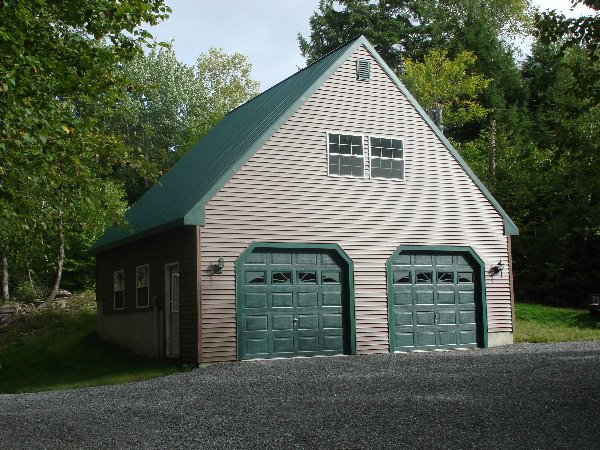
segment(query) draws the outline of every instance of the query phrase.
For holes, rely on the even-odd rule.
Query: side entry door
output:
[[[166,294],[165,303],[166,333],[167,356],[172,357],[179,357],[180,350],[179,339],[179,266],[177,262],[166,266],[165,271],[165,280],[166,284],[165,289]]]

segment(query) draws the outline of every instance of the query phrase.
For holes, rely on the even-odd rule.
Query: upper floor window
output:
[[[402,139],[377,137],[370,137],[370,156],[371,178],[383,178],[404,180],[404,148]]]
[[[124,309],[124,270],[114,271],[113,287],[114,297],[114,302],[113,306],[115,310],[120,310]]]
[[[328,133],[328,175],[341,176],[364,177],[364,156],[363,151],[362,136],[358,135],[354,135],[333,133]]]
[[[136,267],[136,305],[138,308],[147,307],[149,306],[149,265],[145,265]]]

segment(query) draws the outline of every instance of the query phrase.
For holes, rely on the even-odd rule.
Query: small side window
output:
[[[136,306],[139,308],[149,307],[149,265],[144,265],[136,267]]]
[[[114,275],[113,284],[114,302],[113,306],[114,310],[124,310],[124,270],[114,271]]]

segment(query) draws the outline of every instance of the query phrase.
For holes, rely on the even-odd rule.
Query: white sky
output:
[[[192,66],[200,53],[205,52],[211,47],[223,48],[226,53],[239,52],[247,56],[253,67],[252,77],[261,83],[262,92],[306,65],[300,53],[297,38],[298,32],[307,37],[309,33],[309,18],[318,7],[319,0],[166,0],[173,11],[168,19],[150,30],[155,37],[162,41],[174,40],[174,49],[179,60]],[[533,0],[533,4],[543,9],[556,9],[566,15],[582,15],[587,9],[579,6],[575,11],[570,11],[570,0]]]

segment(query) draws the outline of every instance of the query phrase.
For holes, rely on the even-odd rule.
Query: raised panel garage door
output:
[[[435,253],[415,253],[403,252],[393,257],[388,268],[388,278],[391,285],[390,332],[393,333],[390,340],[392,351],[405,351],[468,348],[477,347],[478,341],[480,283],[478,275],[479,268],[474,259],[467,254],[443,252]]]
[[[241,359],[326,355],[347,354],[348,346],[348,274],[344,263],[335,252],[316,250],[263,249],[257,248],[246,256],[244,263],[238,271],[238,347]]]

